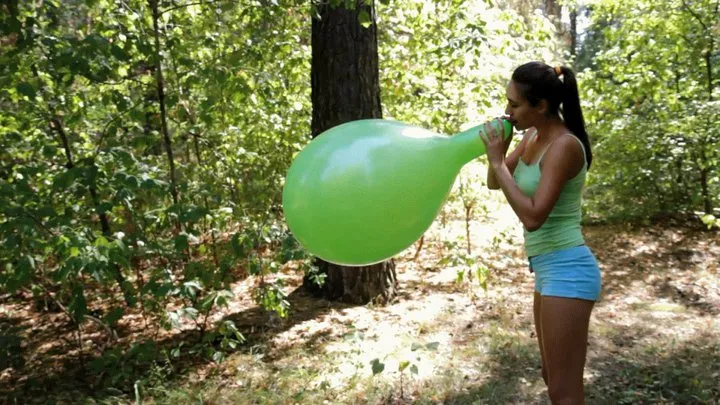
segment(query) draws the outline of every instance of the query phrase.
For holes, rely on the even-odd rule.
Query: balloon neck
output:
[[[480,136],[481,130],[484,134],[484,124],[480,124],[458,133],[452,136],[452,140],[456,145],[458,153],[465,163],[484,154],[486,151],[485,145]],[[512,133],[512,124],[507,120],[503,119],[503,137],[507,139]]]

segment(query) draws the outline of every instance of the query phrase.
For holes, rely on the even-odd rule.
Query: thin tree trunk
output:
[[[416,248],[416,250],[412,260],[415,261],[417,260],[422,249],[424,244],[425,234],[423,234],[420,239]]]
[[[175,205],[179,203],[176,181],[176,172],[172,146],[172,140],[168,130],[164,86],[164,82],[161,59],[161,51],[159,31],[159,24],[158,22],[160,15],[158,8],[158,0],[148,0],[150,6],[152,10],[155,48],[155,72],[156,76],[158,100],[160,108],[161,120],[161,128],[163,135],[165,147],[170,169],[169,178],[170,176],[170,191]]]
[[[64,128],[63,122],[60,118],[56,117],[50,121],[50,128],[54,130],[60,138],[62,146],[65,152],[66,160],[66,168],[69,170],[75,167],[71,146]],[[89,182],[88,187],[92,202],[95,209],[99,216],[101,230],[103,235],[108,239],[112,238],[112,234],[108,218],[106,213],[100,211],[100,203],[96,185],[94,182]],[[126,304],[129,306],[134,306],[134,299],[132,291],[128,288],[120,267],[115,262],[111,266],[111,270],[113,277],[123,293]]]
[[[562,5],[558,1],[554,0],[545,0],[544,9],[545,7],[545,15],[551,19],[560,32],[561,28]]]
[[[470,229],[471,225],[471,219],[472,211],[473,207],[466,205],[465,208],[465,217],[466,239],[466,251],[469,256],[471,253],[471,233]]]
[[[713,209],[712,198],[709,191],[708,180],[708,170],[705,168],[701,168],[700,173],[700,180],[702,196],[703,196],[704,210],[706,214],[713,214]]]
[[[570,19],[570,37],[571,35],[570,42],[571,40],[570,49],[571,54],[574,58],[576,56],[577,48],[577,39],[578,35],[577,30],[577,8],[573,8],[569,15]]]
[[[706,72],[707,83],[708,101],[713,101],[713,91],[714,87],[713,78],[713,72],[712,59],[711,57],[714,51],[714,41],[711,36],[709,47],[705,52],[704,57]]]

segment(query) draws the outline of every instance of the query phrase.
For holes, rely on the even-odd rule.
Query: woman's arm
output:
[[[567,181],[579,173],[584,163],[584,157],[582,149],[576,140],[571,136],[562,136],[556,140],[544,156],[540,181],[534,197],[527,197],[519,188],[513,178],[508,166],[503,159],[495,159],[491,164],[496,179],[511,206],[527,230],[531,232],[539,229],[546,220],[559,197],[561,191]]]
[[[511,174],[513,173],[521,156],[524,152],[528,139],[537,131],[533,128],[525,132],[523,138],[510,155],[505,158],[505,163]],[[495,177],[493,170],[488,170],[487,175],[487,185],[488,189],[494,190],[501,189],[500,185]],[[509,137],[505,145],[505,150],[506,152],[511,141],[512,137]]]

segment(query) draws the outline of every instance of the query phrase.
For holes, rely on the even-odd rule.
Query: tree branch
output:
[[[55,233],[49,228],[39,219],[32,214],[25,208],[23,207],[24,214],[34,221],[39,227],[51,236],[57,236],[57,234]]]
[[[682,0],[682,2],[684,6],[691,15],[696,18],[706,32],[708,28],[702,20],[700,16],[691,9],[687,3],[686,0]]]
[[[160,11],[158,15],[161,15],[166,13],[177,9],[184,8],[196,5],[208,5],[227,2],[228,3],[235,3],[235,1],[229,0],[206,1],[201,1],[174,6]]]
[[[107,131],[110,125],[114,122],[131,111],[145,100],[140,100],[124,111],[120,112],[114,116],[111,120],[106,123],[104,127],[93,155],[94,158],[97,157],[105,137],[107,135]]]
[[[158,8],[158,0],[148,0],[152,10],[155,50],[155,56],[154,54],[157,92],[161,118],[161,127],[168,159],[170,172],[170,190],[173,202],[176,206],[179,202],[176,183],[176,173],[172,145],[172,140],[170,136],[167,124],[167,114],[165,100],[165,93],[161,57],[160,35],[159,20],[160,14]]]

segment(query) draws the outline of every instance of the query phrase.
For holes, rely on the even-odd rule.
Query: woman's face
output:
[[[537,106],[532,106],[522,94],[519,87],[515,82],[511,80],[507,87],[506,94],[508,101],[505,112],[509,119],[517,130],[525,130],[536,125],[537,120],[542,116],[541,111],[542,102]]]

